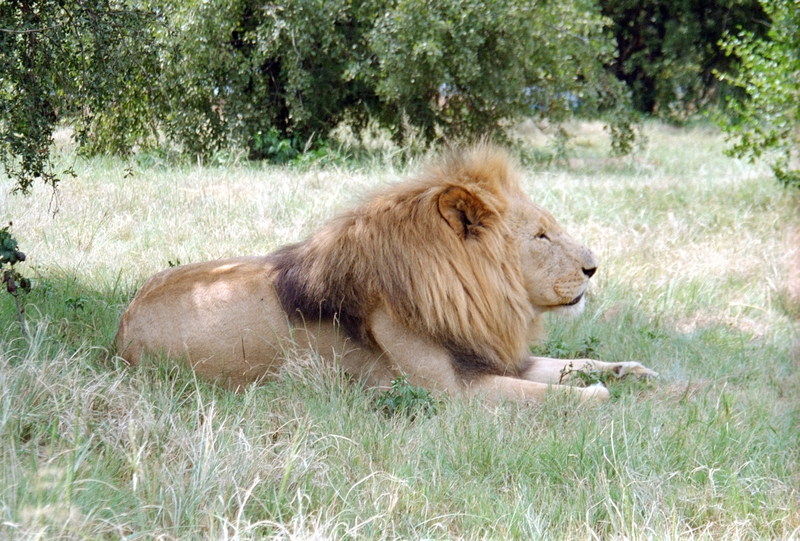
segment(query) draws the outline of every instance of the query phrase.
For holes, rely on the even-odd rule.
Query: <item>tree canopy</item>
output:
[[[736,91],[725,81],[720,81],[717,75],[733,73],[738,69],[737,59],[725,53],[719,42],[728,33],[744,30],[759,38],[766,35],[768,17],[757,0],[616,0],[599,0],[603,13],[613,21],[612,28],[618,47],[618,55],[609,68],[632,92],[634,107],[640,112],[672,121],[681,122]]]
[[[103,148],[115,151],[128,151],[131,141],[143,138],[152,128],[150,114],[143,114],[152,102],[151,75],[157,67],[153,43],[145,37],[153,22],[150,14],[121,3],[111,3],[100,0],[49,0],[13,1],[0,3],[0,157],[7,173],[16,180],[19,190],[27,191],[36,178],[53,185],[64,172],[53,171],[49,151],[54,127],[59,120],[68,118],[76,124],[79,142],[86,145],[102,140]]]
[[[777,179],[786,185],[800,186],[800,4],[793,0],[765,0],[762,6],[772,22],[766,37],[744,30],[727,36],[724,42],[724,51],[741,62],[742,70],[728,79],[745,91],[745,95],[729,101],[730,116],[724,119],[724,127],[734,143],[729,154],[754,160],[764,157],[768,160]]]
[[[0,6],[0,99],[3,115],[0,124],[0,151],[6,170],[25,191],[36,177],[54,184],[60,172],[52,171],[48,151],[54,125],[61,120],[77,125],[82,150],[128,154],[134,147],[168,143],[191,155],[206,157],[223,148],[246,148],[251,158],[276,158],[275,143],[286,141],[298,148],[315,138],[323,138],[342,121],[359,128],[373,119],[400,140],[411,127],[425,139],[469,137],[498,131],[506,120],[533,115],[557,121],[565,118],[578,103],[586,114],[607,113],[623,147],[629,132],[625,87],[603,68],[615,55],[615,45],[597,5],[591,0],[558,3],[515,0],[456,0],[438,3],[421,0],[293,0],[271,3],[242,0],[179,1],[175,0],[49,0],[40,2],[14,1]]]
[[[270,3],[244,0],[16,0],[0,4],[0,160],[21,191],[26,191],[37,177],[52,185],[68,171],[55,171],[48,155],[53,131],[59,121],[74,125],[81,151],[127,154],[138,148],[164,146],[204,159],[223,149],[245,149],[250,158],[280,161],[326,137],[343,122],[358,130],[375,121],[400,141],[412,131],[427,141],[501,134],[509,121],[532,116],[558,123],[577,112],[585,116],[601,116],[608,122],[616,151],[625,152],[631,143],[636,112],[679,118],[681,112],[700,109],[719,95],[717,73],[733,92],[737,131],[745,139],[736,149],[771,147],[773,140],[785,140],[797,122],[792,80],[797,60],[796,4],[788,0],[762,6],[755,0],[665,3],[655,0],[545,2],[525,0],[282,0]],[[771,127],[762,133],[753,125],[780,102],[785,113],[767,116]],[[769,83],[755,75],[775,63],[779,77]],[[725,48],[719,46],[721,36],[728,36]],[[775,173],[788,171],[779,163]]]

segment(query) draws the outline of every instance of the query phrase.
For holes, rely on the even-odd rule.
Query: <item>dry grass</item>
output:
[[[797,539],[800,534],[800,408],[800,348],[797,344],[798,204],[760,169],[721,156],[722,140],[715,131],[648,127],[649,146],[632,158],[606,160],[607,140],[598,125],[577,125],[571,160],[561,165],[532,164],[526,171],[525,189],[598,254],[601,264],[585,315],[573,321],[552,320],[544,354],[641,361],[662,373],[655,385],[618,384],[611,404],[583,408],[554,397],[536,408],[448,400],[433,417],[386,417],[376,406],[374,395],[313,359],[293,359],[278,379],[235,395],[194,380],[192,373],[158,362],[130,371],[106,353],[123,307],[146,277],[172,263],[265,252],[304,236],[339,207],[403,175],[380,158],[372,165],[294,169],[242,164],[213,167],[126,163],[112,159],[76,160],[64,146],[64,164],[75,163],[79,177],[61,186],[56,217],[51,217],[50,193],[40,187],[29,199],[8,195],[9,181],[0,180],[0,219],[14,219],[14,231],[29,259],[23,270],[34,279],[34,292],[27,298],[32,341],[20,339],[10,298],[0,297],[0,400],[0,539],[85,539],[141,537],[159,539]],[[549,152],[545,141],[531,128],[520,131],[539,157]],[[398,153],[379,140],[381,157]]]

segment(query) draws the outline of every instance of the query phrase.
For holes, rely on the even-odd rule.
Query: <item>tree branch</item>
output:
[[[0,28],[0,32],[10,34],[20,35],[31,34],[39,33],[49,31],[64,25],[60,23],[44,28],[34,29],[18,30],[4,29]]]

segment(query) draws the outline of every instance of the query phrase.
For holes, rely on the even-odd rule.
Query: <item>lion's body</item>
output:
[[[309,350],[374,386],[388,386],[394,378],[404,374],[412,384],[456,394],[479,394],[523,400],[539,400],[550,385],[559,383],[567,361],[533,358],[526,353],[531,341],[542,336],[541,314],[551,310],[580,310],[588,281],[597,266],[591,253],[562,232],[550,214],[533,204],[519,188],[517,174],[504,153],[481,145],[462,155],[455,155],[416,179],[398,184],[329,222],[306,240],[263,257],[246,257],[174,267],[155,275],[141,289],[122,318],[115,344],[121,356],[134,365],[145,354],[185,358],[200,376],[237,388],[276,372],[287,356]],[[651,373],[636,363],[607,363],[569,360],[575,369],[589,363],[596,368],[647,375]],[[586,398],[607,396],[605,388],[565,388]]]

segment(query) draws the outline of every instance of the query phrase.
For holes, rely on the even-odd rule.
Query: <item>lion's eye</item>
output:
[[[537,237],[538,239],[550,241],[550,239],[547,235],[546,233],[541,233],[537,235]]]

